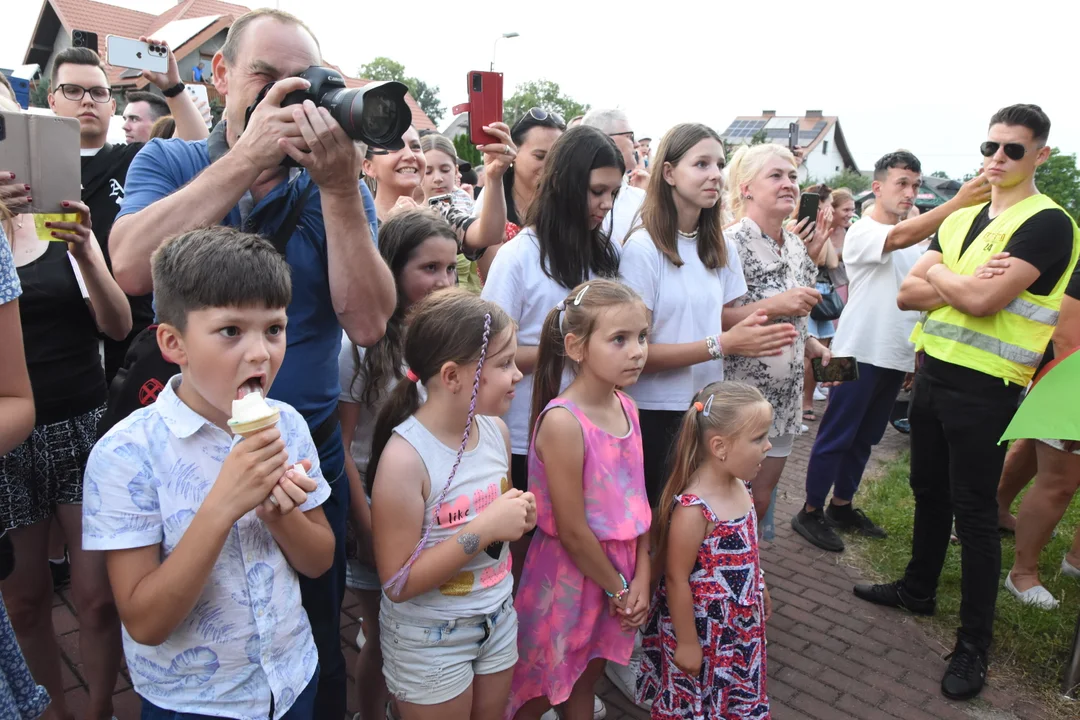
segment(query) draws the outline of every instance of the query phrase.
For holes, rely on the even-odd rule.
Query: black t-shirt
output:
[[[1043,296],[1049,295],[1068,267],[1071,256],[1073,237],[1071,220],[1065,212],[1057,208],[1050,208],[1034,214],[1016,230],[1004,248],[1011,256],[1029,263],[1040,271],[1040,276],[1026,289],[1034,295]],[[991,223],[988,203],[975,218],[962,244],[961,253],[965,252],[975,239]],[[928,248],[941,253],[939,240],[936,234]]]
[[[1074,270],[1065,291],[1065,295],[1073,299],[1080,300],[1080,264]],[[1045,366],[1054,359],[1054,346],[1052,340],[1048,345],[1043,358],[1037,370],[1037,373],[1042,371]]]
[[[104,145],[95,156],[82,156],[82,201],[90,207],[93,230],[102,248],[107,265],[112,269],[108,245],[109,235],[125,195],[124,187],[129,166],[144,144],[135,143],[128,145]],[[134,326],[128,339],[118,342],[105,338],[105,363],[107,376],[110,381],[121,364],[130,340],[140,331],[153,322],[152,294],[141,296],[128,296]]]
[[[27,364],[34,397],[37,424],[48,424],[74,418],[104,404],[106,397],[105,377],[98,349],[97,328],[87,304],[83,297],[69,259],[66,243],[51,243],[42,256],[17,269],[23,292],[19,304]]]

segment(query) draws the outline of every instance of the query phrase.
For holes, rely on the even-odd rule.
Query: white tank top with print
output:
[[[510,487],[506,443],[495,419],[477,415],[473,421],[480,440],[475,448],[464,453],[452,485],[445,499],[425,547],[429,548],[452,537]],[[441,620],[457,619],[494,612],[507,600],[512,590],[511,562],[508,543],[497,542],[483,549],[467,562],[457,574],[441,586],[399,605],[403,611],[407,605],[419,617]],[[393,430],[417,450],[426,467],[431,487],[425,506],[425,528],[431,520],[438,498],[456,459],[457,449],[446,446],[414,417],[410,417]]]

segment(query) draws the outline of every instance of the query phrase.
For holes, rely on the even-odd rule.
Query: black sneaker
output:
[[[819,508],[809,513],[805,508],[790,520],[792,528],[812,544],[824,550],[835,552],[842,552],[845,546],[842,540],[832,528],[826,519],[824,512]]]
[[[978,695],[984,687],[987,669],[986,654],[973,645],[962,640],[958,640],[953,652],[945,659],[950,659],[949,665],[941,682],[942,693],[947,697],[954,700],[969,700]]]
[[[826,513],[828,520],[832,522],[833,526],[841,530],[855,532],[871,538],[887,538],[887,532],[870,520],[862,510],[853,508],[850,504],[846,505],[836,505],[830,502],[827,508]]]
[[[854,594],[859,598],[878,605],[905,609],[915,614],[924,615],[934,615],[936,608],[936,599],[932,597],[923,599],[916,598],[909,593],[904,586],[902,579],[888,584],[866,584],[856,585],[853,590]]]

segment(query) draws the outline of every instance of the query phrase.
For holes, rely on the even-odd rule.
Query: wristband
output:
[[[705,341],[712,360],[722,360],[723,356],[722,348],[719,340],[720,336],[718,335],[705,337]]]
[[[174,98],[181,94],[185,89],[185,84],[181,82],[169,88],[162,90],[162,94],[167,98]]]
[[[609,592],[605,589],[604,591],[607,596],[616,600],[616,601],[620,601],[628,594],[629,590],[627,581],[621,572],[619,573],[619,577],[622,583],[622,589],[617,593],[613,593]]]

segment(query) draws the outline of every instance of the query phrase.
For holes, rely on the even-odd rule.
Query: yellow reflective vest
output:
[[[931,357],[975,370],[1020,385],[1027,385],[1039,364],[1055,328],[1064,292],[1080,253],[1080,229],[1072,221],[1073,237],[1069,266],[1049,295],[1036,296],[1026,290],[999,312],[986,317],[974,317],[950,306],[944,306],[925,314],[910,336],[918,351],[924,351]],[[983,206],[962,209],[950,215],[943,223],[938,234],[944,264],[956,274],[969,276],[996,253],[1003,251],[1013,234],[1024,222],[1043,210],[1061,207],[1047,196],[1038,194],[1021,201],[995,217],[961,255],[964,239]]]

